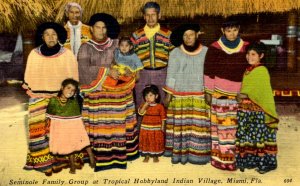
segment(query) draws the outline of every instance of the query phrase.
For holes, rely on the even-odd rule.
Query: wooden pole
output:
[[[297,39],[296,54],[296,59],[298,67],[299,69],[300,65],[300,10],[297,11],[298,15],[297,19],[298,17],[297,22],[298,20],[297,26],[298,24],[297,31]]]
[[[293,11],[290,11],[288,17],[287,36],[287,68],[289,72],[296,72],[297,70],[296,55],[297,33],[297,13],[295,10],[291,10]]]
[[[24,71],[26,68],[27,60],[28,56],[32,49],[34,49],[35,45],[34,46],[35,42],[35,31],[31,30],[25,30],[22,35],[23,35],[23,57]]]

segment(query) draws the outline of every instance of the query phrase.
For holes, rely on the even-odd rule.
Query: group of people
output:
[[[29,149],[25,169],[34,169],[44,173],[48,176],[68,167],[73,175],[86,161],[96,171],[112,168],[126,168],[127,161],[131,161],[142,155],[147,163],[152,157],[154,162],[159,162],[159,156],[163,155],[171,158],[172,164],[181,163],[206,164],[210,162],[212,166],[225,170],[256,168],[259,173],[264,173],[277,168],[277,155],[276,134],[278,121],[268,70],[263,64],[263,58],[266,52],[264,44],[258,42],[250,44],[239,37],[239,22],[229,19],[224,22],[221,29],[223,34],[220,39],[207,47],[201,44],[199,37],[201,33],[199,24],[188,23],[176,27],[172,32],[168,29],[161,27],[158,21],[160,17],[160,6],[155,2],[147,2],[143,8],[143,14],[146,24],[130,36],[118,38],[120,27],[118,21],[111,15],[104,13],[96,13],[91,17],[87,26],[81,22],[82,8],[78,3],[67,3],[65,10],[68,21],[64,27],[54,22],[43,23],[38,27],[36,35],[36,47],[28,57],[23,86],[29,96],[29,142]]]

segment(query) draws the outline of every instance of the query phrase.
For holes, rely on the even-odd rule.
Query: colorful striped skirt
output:
[[[126,168],[127,162],[136,158],[139,156],[138,151],[138,135],[136,118],[135,107],[133,99],[132,89],[125,89],[118,91],[118,89],[104,89],[101,91],[96,91],[85,94],[82,113],[83,118],[90,140],[95,155],[96,165],[95,171],[105,170],[111,168]]]
[[[235,153],[235,142],[236,136],[235,138],[237,127],[237,113],[238,105],[235,96],[229,96],[220,94],[222,93],[217,93],[218,95],[213,94],[212,100],[211,111],[211,126],[212,148],[212,155],[211,164],[215,167],[224,170],[236,170]]]
[[[167,113],[166,130],[165,156],[172,157],[172,163],[180,163],[184,164],[188,162],[195,164],[207,164],[210,160],[211,148],[210,125],[208,115],[208,107],[204,100],[204,95],[182,96],[174,95],[168,107]]]
[[[161,127],[161,123],[154,125],[144,124],[142,123],[141,125],[139,139],[139,150],[141,154],[141,155],[146,156],[151,156],[151,157],[155,156],[159,156],[163,154],[164,150],[164,132],[163,132]]]
[[[29,140],[29,146],[26,163],[23,169],[30,170],[36,170],[45,173],[50,174],[53,172],[59,172],[62,168],[66,168],[70,165],[67,156],[56,156],[50,153],[49,148],[49,140],[48,136],[49,134],[47,129],[46,131],[46,111],[49,100],[48,98],[30,98],[28,108],[29,114],[28,118]],[[84,160],[88,158],[87,153],[75,153],[76,163],[76,167],[80,168]]]
[[[238,127],[236,135],[236,153],[237,168],[259,168],[259,170],[271,170],[276,169],[277,165],[277,160],[276,156],[277,152],[276,133],[276,129],[269,128],[265,123],[265,114],[261,108],[248,99],[247,99],[242,102],[239,108],[237,115],[238,121]]]

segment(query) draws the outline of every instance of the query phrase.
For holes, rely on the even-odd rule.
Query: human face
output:
[[[62,87],[62,96],[61,94],[62,98],[63,98],[67,99],[73,96],[74,96],[76,89],[76,87],[74,85],[70,84],[69,84],[64,87]]]
[[[123,54],[127,53],[132,49],[132,45],[129,44],[128,41],[122,41],[120,44],[119,48],[120,50]]]
[[[72,6],[71,8],[70,6],[69,12],[68,10],[67,16],[69,20],[72,25],[77,25],[80,20],[81,14],[80,9],[78,7]]]
[[[235,41],[237,39],[239,32],[239,27],[228,27],[220,29],[222,30],[222,32],[229,41]]]
[[[51,28],[46,29],[43,33],[43,36],[42,37],[47,46],[47,47],[51,48],[57,44],[58,42],[58,36],[55,30]]]
[[[151,92],[149,92],[145,97],[146,102],[151,103],[155,103],[156,101],[155,100],[157,99],[158,95],[156,95]]]
[[[264,55],[263,52],[260,56],[255,50],[249,50],[246,55],[246,58],[249,64],[251,65],[255,65],[259,64]]]
[[[100,41],[104,40],[107,36],[107,29],[105,23],[101,21],[99,21],[95,23],[91,28],[92,33],[93,37],[96,41]]]
[[[158,18],[159,20],[161,16],[160,15],[156,10],[155,8],[147,8],[145,11],[144,15],[144,19],[146,22],[147,26],[149,26],[151,28],[155,27],[157,25],[158,21]]]
[[[184,32],[183,37],[183,41],[185,45],[190,46],[194,46],[198,37],[196,32],[193,30],[188,30]]]

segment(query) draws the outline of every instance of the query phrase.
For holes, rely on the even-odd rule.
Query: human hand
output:
[[[118,80],[120,75],[120,74],[117,69],[113,68],[111,68],[109,73],[109,77],[110,76],[114,79]]]
[[[129,68],[125,67],[125,76],[132,76],[133,74],[133,73]]]
[[[167,94],[164,100],[164,104],[166,108],[168,107],[170,102],[172,99],[172,95],[171,94]]]
[[[241,103],[243,99],[245,99],[249,97],[245,94],[239,94],[241,93],[237,94],[236,99],[238,103]]]
[[[212,95],[207,93],[205,93],[205,101],[207,105],[211,105],[212,101]]]

